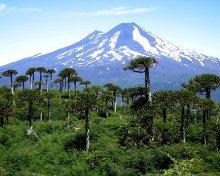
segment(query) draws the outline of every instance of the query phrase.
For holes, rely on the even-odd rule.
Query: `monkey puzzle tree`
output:
[[[103,117],[108,117],[109,115],[108,107],[109,103],[110,102],[114,101],[115,98],[111,92],[107,91],[103,91],[101,95],[100,95],[98,100],[99,104],[99,115]]]
[[[51,92],[46,92],[42,94],[42,98],[43,98],[46,104],[47,110],[47,118],[50,122],[51,118],[51,99],[55,97],[54,96],[53,92],[49,91]]]
[[[36,71],[39,73],[40,77],[39,81],[42,82],[43,82],[43,78],[41,77],[44,75],[42,74],[46,72],[46,68],[42,67],[38,67],[37,66]],[[39,90],[42,90],[42,84],[38,84],[39,86]]]
[[[215,103],[210,99],[200,99],[202,100],[198,101],[198,104],[202,111],[203,116],[202,117],[203,128],[202,137],[202,144],[205,146],[207,143],[207,137],[208,139],[207,130],[207,126],[210,113],[211,110],[215,108]]]
[[[45,78],[45,83],[47,92],[49,90],[48,79],[50,76],[51,75],[45,74],[43,77]]]
[[[114,99],[113,104],[114,110],[116,113],[117,109],[117,100],[118,94],[119,94],[121,89],[120,88],[120,87],[111,83],[108,83],[103,86],[103,87],[107,89],[107,91],[111,92],[114,98],[113,101]]]
[[[88,84],[89,85],[92,83],[90,81],[86,80],[82,80],[80,83],[80,85],[85,85],[85,88],[88,88]]]
[[[4,122],[5,117],[8,124],[8,117],[12,114],[13,110],[12,102],[13,96],[10,90],[11,89],[5,88],[7,87],[4,87],[0,88],[0,127],[3,127],[4,123]]]
[[[36,68],[32,67],[34,68],[30,68],[26,71],[26,75],[29,75],[30,87],[30,89],[33,89],[34,79],[35,81],[35,76]]]
[[[60,96],[61,98],[63,86],[63,81],[61,77],[56,78],[53,82],[54,83],[55,83],[58,88],[59,86]]]
[[[37,86],[39,91],[42,92],[42,87],[45,83],[42,81],[37,81],[34,83],[34,87]]]
[[[53,74],[56,72],[55,69],[48,69],[47,72],[50,76],[50,87],[53,88],[53,81],[52,83],[53,78]]]
[[[125,70],[130,70],[137,73],[144,73],[145,81],[145,94],[146,102],[151,102],[151,95],[150,82],[150,78],[149,69],[156,65],[158,63],[155,58],[143,56],[140,56],[130,62],[124,69]]]
[[[96,108],[97,102],[96,96],[94,92],[94,91],[89,88],[83,91],[84,92],[79,93],[74,101],[75,101],[73,108],[78,112],[81,114],[83,114],[85,118],[85,131],[86,145],[85,147],[88,152],[90,148],[90,133],[89,116],[90,112],[95,108]]]
[[[2,73],[2,76],[5,77],[10,77],[11,87],[12,94],[14,94],[13,81],[13,75],[17,75],[19,73],[15,70],[13,70],[9,69],[11,70],[7,70]]]
[[[181,85],[185,90],[193,92],[196,97],[196,93],[199,92],[199,88],[197,84],[195,84],[193,80],[189,80],[188,82]],[[191,107],[190,104],[187,104],[186,119],[186,125],[188,126],[190,122]],[[196,116],[194,120],[195,122],[196,118]]]
[[[198,101],[197,98],[193,92],[186,90],[181,90],[179,91],[178,91],[174,93],[174,97],[177,103],[179,103],[181,110],[181,117],[180,121],[181,127],[180,126],[181,138],[182,140],[185,144],[186,138],[186,116],[185,109],[188,104],[191,104]]]
[[[64,70],[63,70],[59,72],[58,77],[61,81],[62,87],[62,91],[64,87],[64,81],[66,86],[66,74]],[[65,88],[66,88],[66,87],[65,86]]]
[[[125,91],[125,97],[126,97],[128,102],[127,103],[131,106],[134,101],[135,100],[141,97],[144,97],[145,95],[145,88],[143,87],[132,87],[130,88],[126,88]]]
[[[211,98],[211,91],[215,90],[220,84],[220,77],[214,74],[201,74],[203,75],[199,75],[194,78],[190,81],[191,85],[194,85],[192,86],[197,87],[197,91],[201,92],[205,92],[206,96],[206,100],[207,99]]]
[[[88,90],[93,91],[94,95],[95,94],[97,100],[99,96],[100,95],[102,90],[100,86],[95,85],[88,88],[90,89]]]
[[[76,97],[77,83],[78,82],[79,82],[83,79],[79,77],[80,76],[74,75],[72,77],[71,75],[70,82],[73,82],[74,86],[74,93]]]
[[[174,102],[174,97],[172,95],[172,91],[168,91],[163,90],[159,91],[154,94],[153,95],[153,101],[160,110],[163,118],[164,123],[168,122],[167,121],[167,110],[171,108],[173,106]]]
[[[39,91],[35,90],[23,90],[25,91],[18,92],[16,96],[17,96],[17,101],[19,102],[23,102],[27,103],[28,107],[28,114],[27,118],[29,122],[29,126],[32,127],[32,123],[34,112],[34,103],[36,103],[40,101],[41,99],[41,95]]]
[[[18,84],[22,84],[23,91],[25,88],[25,82],[28,81],[28,77],[24,75],[20,75],[22,76],[18,76],[15,80],[15,82],[20,83]]]
[[[72,79],[72,77],[77,75],[76,71],[74,70],[76,69],[70,68],[66,68],[60,72],[59,75],[63,79],[67,78],[68,93],[69,97],[70,95],[70,83]]]
[[[70,96],[63,96],[60,103],[61,103],[60,106],[62,109],[64,113],[64,117],[67,122],[67,127],[70,128],[71,128],[72,125],[70,119],[72,113],[75,112],[75,108],[74,104],[75,106],[75,101],[74,101],[70,98],[68,97]]]
[[[131,108],[133,112],[137,117],[133,120],[130,123],[130,127],[134,126],[135,128],[133,131],[132,138],[136,140],[137,138],[140,144],[136,144],[139,146],[143,144],[140,143],[146,144],[150,144],[154,139],[154,123],[153,123],[155,116],[156,118],[157,110],[155,104],[151,103],[147,103],[146,104],[144,96],[134,100],[133,104],[132,104]]]

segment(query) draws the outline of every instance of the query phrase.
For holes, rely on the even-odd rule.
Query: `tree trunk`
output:
[[[22,83],[23,91],[25,88],[25,82]]]
[[[70,119],[70,113],[67,109],[67,118],[68,128],[72,127],[71,126]]]
[[[67,86],[67,82],[65,77],[64,82],[64,87],[66,90]]]
[[[14,90],[13,79],[13,75],[10,75],[11,88],[11,92],[13,96],[14,94]]]
[[[28,113],[28,117],[29,125],[31,128],[32,124],[33,112],[33,101],[31,101],[29,102]]]
[[[12,85],[11,90],[13,96],[15,92],[15,90],[14,85]]]
[[[186,117],[186,126],[188,126],[190,121],[190,112],[191,114],[190,110],[190,106],[191,105],[187,104],[187,108]]]
[[[4,118],[1,114],[0,116],[0,127],[3,127],[4,123]]]
[[[208,111],[209,110],[205,109],[203,111],[203,133],[202,142],[205,147],[207,143],[207,121]]]
[[[32,91],[33,87],[33,79],[31,73],[29,78],[30,80],[30,88]]]
[[[35,81],[35,73],[33,73],[32,78],[33,76],[32,83],[33,85]]]
[[[50,121],[50,100],[48,98],[47,103],[47,112],[49,123]]]
[[[114,112],[118,111],[117,110],[117,100],[115,100],[114,105]]]
[[[13,80],[13,75],[11,73],[10,78],[11,86],[12,88]]]
[[[184,106],[182,106],[181,115],[181,137],[183,142],[185,143],[186,139],[186,135],[185,137],[186,134],[185,129],[185,110]]]
[[[77,86],[76,88],[76,82],[74,82],[74,93],[76,98],[76,90]]]
[[[150,136],[150,141],[148,142],[152,142],[154,139],[154,130],[153,117],[151,114],[149,117],[149,127],[148,125],[149,132],[148,132]]]
[[[85,125],[86,139],[86,151],[89,151],[90,147],[90,133],[89,129],[90,131],[89,126],[89,112],[87,109],[85,112]]]
[[[41,109],[40,116],[40,121],[44,120],[43,119],[43,113]]]
[[[193,112],[193,116],[195,118],[191,120],[195,123],[197,122],[197,118],[198,112],[194,107]]]
[[[70,77],[69,75],[67,79],[68,83],[68,95],[70,99]]]
[[[165,107],[164,106],[162,112],[163,116],[163,120],[165,124],[167,121],[167,108]]]
[[[206,92],[206,99],[210,99],[211,95],[211,91],[207,89]]]
[[[149,69],[150,68],[145,68],[145,90],[146,88],[145,92],[146,100],[147,102],[151,102],[151,95],[150,84]]]
[[[48,81],[48,77],[46,77],[46,89],[48,93],[49,88]]]
[[[53,87],[53,82],[52,84],[53,74],[51,74],[50,77],[50,82],[51,86],[50,84],[52,90]]]
[[[42,90],[42,84],[41,86],[42,78],[42,72],[40,72],[40,79],[39,90]]]
[[[124,99],[123,95],[121,98],[121,107],[123,107]]]

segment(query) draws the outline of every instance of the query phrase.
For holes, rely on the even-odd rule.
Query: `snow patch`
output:
[[[112,38],[111,37],[110,42],[109,47],[110,45],[111,50],[114,50],[115,48],[115,46],[117,42],[118,38],[120,34],[120,31],[119,31],[117,32],[116,32]]]
[[[98,50],[94,52],[94,53],[89,55],[90,57],[95,58],[105,50],[103,49],[99,50]]]
[[[149,39],[147,39],[141,35],[137,27],[134,26],[133,35],[133,39],[137,42],[143,47],[146,52],[150,52],[150,53],[158,55],[159,54],[155,47],[152,47],[148,40]]]

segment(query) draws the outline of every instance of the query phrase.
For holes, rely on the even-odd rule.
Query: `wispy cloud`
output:
[[[155,10],[159,8],[157,7],[153,7],[137,8],[131,8],[121,7],[117,7],[112,9],[101,10],[85,12],[84,11],[80,12],[76,12],[70,13],[74,16],[118,16],[122,15],[137,14],[149,12]]]
[[[0,3],[0,11],[2,11],[6,9],[7,5],[5,4]]]
[[[33,7],[12,7],[8,9],[8,11],[17,12],[38,12],[43,11],[41,9]]]
[[[12,7],[5,5],[7,4],[0,3],[0,13],[1,11],[14,12],[37,12],[41,11],[41,9],[33,7]]]

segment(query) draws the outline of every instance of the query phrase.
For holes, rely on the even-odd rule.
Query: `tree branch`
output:
[[[137,71],[139,70],[132,69],[133,72],[140,73],[144,73],[144,71]]]

